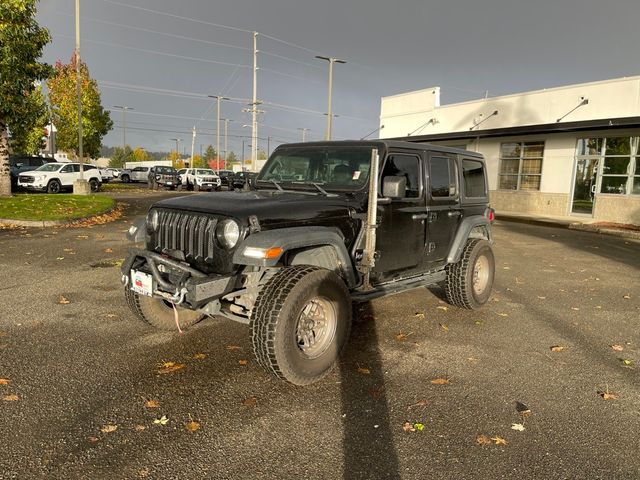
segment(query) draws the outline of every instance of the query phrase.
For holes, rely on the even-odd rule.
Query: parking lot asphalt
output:
[[[0,231],[0,479],[266,478],[535,479],[640,479],[640,243],[632,240],[542,226],[498,222],[495,227],[496,283],[491,301],[479,311],[461,311],[443,302],[441,290],[419,289],[374,301],[361,307],[346,354],[338,369],[318,384],[302,388],[284,384],[263,372],[252,358],[248,327],[221,318],[207,319],[181,335],[176,332],[158,332],[138,321],[125,305],[118,266],[128,247],[123,235],[131,221],[157,199],[174,193],[117,194],[128,206],[124,219],[93,228],[21,229]]]

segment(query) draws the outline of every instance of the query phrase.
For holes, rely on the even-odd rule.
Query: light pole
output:
[[[222,100],[229,100],[231,98],[218,95],[208,95],[209,98],[217,99],[217,116],[216,125],[217,129],[216,144],[216,165],[218,171],[220,166],[218,165],[220,156],[220,108]]]
[[[311,129],[307,128],[297,128],[298,131],[299,129],[302,133],[302,141],[303,143],[306,142],[306,132],[307,132]]]
[[[175,141],[176,143],[176,158],[173,162],[173,165],[175,169],[176,163],[176,162],[179,156],[178,145],[182,140],[181,138],[172,138],[171,141]]]
[[[112,106],[114,108],[122,110],[123,133],[123,151],[126,146],[126,111],[129,110],[134,110],[132,107],[116,105]]]
[[[80,166],[80,174],[79,179],[74,182],[73,189],[74,194],[85,195],[90,194],[90,189],[84,177],[83,148],[82,110],[81,81],[81,68],[80,45],[80,0],[75,0],[75,27],[76,45],[75,49],[76,71],[76,86],[77,106],[78,128],[78,151]]]
[[[319,59],[328,61],[329,65],[328,95],[327,130],[325,140],[331,140],[332,136],[332,121],[333,117],[332,112],[332,99],[333,77],[333,67],[334,63],[339,63],[343,64],[347,62],[346,61],[331,57],[319,56],[315,57]]]
[[[225,166],[226,168],[226,163],[228,152],[228,123],[231,122],[235,121],[227,118],[224,118],[224,126],[225,124],[224,131],[224,154]]]

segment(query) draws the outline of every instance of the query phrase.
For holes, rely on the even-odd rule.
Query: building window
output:
[[[540,190],[542,168],[542,164],[544,153],[544,142],[521,142],[517,143],[502,143],[500,155],[499,189],[508,190]]]
[[[608,138],[578,139],[578,160],[582,157],[590,157],[598,160],[601,165],[600,172],[600,182],[599,193],[616,195],[635,194],[640,194],[640,137],[612,137]]]

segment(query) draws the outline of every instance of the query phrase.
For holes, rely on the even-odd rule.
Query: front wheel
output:
[[[173,306],[167,301],[162,299],[139,295],[131,290],[128,286],[125,286],[125,298],[129,307],[138,318],[148,324],[161,330],[177,330],[177,328]],[[195,324],[201,320],[203,316],[191,310],[176,306],[178,314],[178,323],[183,330]]]
[[[487,302],[491,294],[495,270],[495,264],[493,252],[489,242],[482,239],[469,239],[466,244],[458,263],[446,265],[446,280],[445,291],[448,302],[461,308],[472,309],[478,309]]]
[[[49,182],[47,186],[47,193],[51,194],[55,194],[60,193],[61,189],[61,183],[57,180],[54,179]]]
[[[124,183],[129,183],[130,181],[130,177],[127,175],[122,175],[121,178],[121,182]]]
[[[332,271],[312,266],[301,265],[283,268],[263,287],[254,307],[251,321],[253,350],[258,363],[270,373],[295,385],[308,385],[325,377],[336,364],[349,336],[351,325],[351,302],[348,290],[343,280]]]

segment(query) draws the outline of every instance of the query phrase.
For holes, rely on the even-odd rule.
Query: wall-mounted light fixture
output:
[[[561,122],[563,119],[569,115],[582,106],[587,105],[589,102],[588,98],[581,96],[580,98],[580,102],[579,104],[564,115],[556,120],[557,123]]]
[[[495,110],[489,115],[485,118],[474,124],[469,130],[472,130],[480,125],[486,121],[490,118],[499,114],[498,110]]]
[[[407,136],[411,136],[420,131],[430,124],[436,125],[435,124],[439,123],[439,121],[434,117],[435,118],[430,118],[427,122],[421,125],[413,131],[407,134]]]

